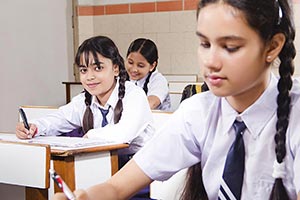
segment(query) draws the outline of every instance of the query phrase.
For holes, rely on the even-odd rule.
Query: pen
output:
[[[76,200],[76,198],[72,191],[71,191],[67,185],[60,176],[56,173],[54,169],[49,169],[49,172],[51,177],[60,189],[62,189],[62,190],[69,200]]]
[[[27,119],[26,115],[23,109],[21,108],[19,108],[19,112],[21,116],[23,123],[26,129],[29,130],[30,129]]]

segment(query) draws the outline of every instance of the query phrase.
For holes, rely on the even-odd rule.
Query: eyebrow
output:
[[[245,39],[241,37],[234,35],[227,35],[229,36],[225,36],[217,39],[222,41],[224,40],[225,41],[229,40],[240,41],[244,41]],[[196,30],[196,35],[202,38],[208,39],[208,37],[201,33],[197,31]]]

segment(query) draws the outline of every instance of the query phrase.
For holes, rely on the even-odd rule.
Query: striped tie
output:
[[[243,141],[242,134],[246,127],[244,123],[245,122],[240,122],[236,120],[233,125],[236,133],[236,136],[235,140],[229,150],[226,160],[222,178],[221,183],[220,189],[218,195],[218,199],[221,200],[239,200],[241,196],[241,192],[242,188],[244,171],[245,153],[244,143]]]

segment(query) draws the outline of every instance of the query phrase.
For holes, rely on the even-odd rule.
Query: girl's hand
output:
[[[34,124],[29,124],[30,128],[30,130],[27,130],[22,122],[18,122],[20,123],[17,123],[16,128],[16,136],[21,139],[29,139],[34,137],[37,132],[37,126]]]
[[[74,192],[76,199],[77,200],[89,200],[88,196],[85,190],[75,190]],[[66,196],[65,197],[64,193],[57,193],[53,196],[52,200],[68,200]]]

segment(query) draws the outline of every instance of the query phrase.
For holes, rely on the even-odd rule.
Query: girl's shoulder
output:
[[[82,104],[83,103],[84,105],[85,98],[85,94],[86,93],[82,92],[78,94],[72,98],[70,103],[75,104]]]
[[[133,82],[129,81],[126,81],[125,84],[125,96],[126,94],[135,93],[145,93],[143,89],[140,87],[136,86]]]
[[[212,106],[218,105],[221,99],[220,97],[215,96],[212,92],[208,91],[205,92],[197,93],[181,102],[181,105],[187,110],[200,110],[205,112],[211,109]]]
[[[156,71],[153,72],[150,78],[150,81],[159,81],[168,82],[167,79],[162,75],[164,74],[162,74],[156,70]]]

